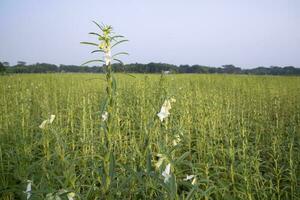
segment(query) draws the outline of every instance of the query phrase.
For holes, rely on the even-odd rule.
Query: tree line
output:
[[[258,67],[251,69],[242,69],[231,64],[229,65],[224,65],[221,67],[215,67],[199,65],[175,65],[163,63],[154,63],[153,62],[146,64],[137,63],[127,64],[113,64],[112,67],[115,72],[138,73],[193,73],[214,74],[218,73],[233,74],[244,74],[267,75],[300,75],[300,68],[296,68],[292,66],[278,67],[280,66],[262,67]],[[105,66],[95,66],[91,67],[87,66],[67,65],[59,65],[44,63],[39,63],[27,65],[26,62],[20,61],[15,65],[11,67],[8,62],[0,62],[0,73],[65,73],[105,73]]]

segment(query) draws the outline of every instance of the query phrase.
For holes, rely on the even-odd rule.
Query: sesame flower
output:
[[[171,103],[175,102],[177,101],[173,98],[169,99],[171,100],[166,99],[168,100],[165,100],[162,106],[160,111],[157,115],[159,118],[161,122],[166,118],[168,117],[170,113],[169,111],[172,107],[171,108]]]
[[[170,100],[173,104],[174,103],[176,102],[176,99],[172,97]]]
[[[187,177],[183,180],[187,181],[193,179],[192,181],[192,185],[195,185],[197,180],[195,175],[187,175]]]
[[[26,197],[27,200],[30,199],[31,195],[31,187],[32,181],[31,180],[27,180],[27,184],[26,191],[23,192],[26,194],[27,194],[27,199]]]
[[[45,128],[47,123],[48,123],[48,120],[44,120],[40,125],[39,128],[44,129]]]
[[[54,120],[55,118],[55,115],[51,115],[49,121],[49,122],[51,125]]]
[[[108,118],[108,112],[105,111],[101,116],[102,117],[102,121],[106,121]]]
[[[197,178],[195,177],[192,182],[192,185],[195,185],[197,182]]]
[[[52,124],[55,118],[55,115],[51,115],[49,119],[45,120],[40,124],[39,128],[44,129],[48,124]]]
[[[74,200],[75,194],[74,192],[68,192],[68,191],[64,189],[61,189],[56,192],[52,193],[48,193],[46,196],[46,200],[62,200],[61,196],[65,196],[66,194],[67,199],[70,200]]]
[[[190,180],[196,176],[194,175],[187,175],[187,177],[183,180],[187,181]]]
[[[171,177],[171,173],[170,175],[171,171],[171,167],[170,169],[171,166],[172,165],[168,164],[165,169],[162,173],[162,175],[164,178],[164,183],[167,183]]]
[[[108,66],[111,62],[111,52],[109,49],[107,52],[105,52],[104,60],[105,58],[105,64]]]
[[[74,192],[71,192],[67,194],[68,200],[74,200],[75,194]]]
[[[178,134],[174,136],[176,137],[173,139],[173,146],[176,146],[179,142],[180,144],[181,138],[179,134]]]

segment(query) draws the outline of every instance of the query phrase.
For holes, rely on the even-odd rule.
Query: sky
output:
[[[97,59],[97,54],[89,54],[93,48],[80,44],[81,41],[97,42],[96,38],[87,33],[99,30],[91,21],[112,25],[116,33],[126,36],[130,41],[119,46],[116,50],[129,52],[129,56],[120,57],[124,63],[141,63],[158,62],[174,64],[197,64],[218,67],[227,64],[233,64],[238,67],[245,68],[253,68],[259,66],[291,66],[300,67],[300,0],[125,0],[111,0],[107,1],[99,0],[53,0],[49,1],[35,0],[0,0],[0,62],[7,61],[12,65],[20,61],[31,63],[41,62],[57,64],[72,64],[79,65],[90,59]]]

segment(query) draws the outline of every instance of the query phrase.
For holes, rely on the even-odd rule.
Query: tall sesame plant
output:
[[[100,33],[92,32],[88,33],[91,35],[97,36],[99,43],[87,42],[81,42],[81,44],[89,45],[97,47],[90,53],[99,53],[103,55],[98,59],[89,60],[81,65],[98,62],[99,63],[104,63],[105,70],[106,74],[106,83],[107,81],[106,91],[107,97],[103,107],[102,107],[103,121],[105,121],[107,125],[108,133],[109,135],[110,129],[111,117],[114,101],[114,96],[116,92],[116,80],[113,75],[112,62],[117,62],[123,64],[121,60],[116,57],[123,55],[128,55],[128,52],[119,52],[112,55],[112,50],[118,45],[124,42],[127,42],[128,40],[123,38],[125,37],[121,35],[116,35],[113,31],[112,26],[108,25],[103,25],[105,24],[100,25],[94,21],[92,22],[100,29]]]
[[[113,75],[112,64],[113,62],[117,62],[123,64],[121,60],[117,56],[124,55],[129,55],[125,52],[119,52],[112,55],[112,50],[118,45],[124,42],[129,41],[121,35],[116,35],[113,31],[112,26],[103,24],[101,25],[94,21],[92,22],[100,29],[98,33],[94,32],[90,32],[89,35],[97,36],[98,40],[98,43],[88,42],[81,42],[81,44],[89,45],[97,48],[90,53],[100,53],[100,58],[96,59],[90,60],[82,64],[83,65],[96,62],[104,64],[106,75],[106,97],[101,107],[102,121],[102,126],[104,130],[104,143],[105,153],[101,162],[100,170],[100,176],[99,180],[102,186],[102,190],[103,194],[109,193],[111,187],[112,187],[115,175],[115,159],[113,147],[112,143],[110,140],[114,131],[113,129],[115,126],[113,125],[114,101],[117,87],[116,86],[116,80]]]

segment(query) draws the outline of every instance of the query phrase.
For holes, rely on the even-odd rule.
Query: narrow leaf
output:
[[[109,174],[111,181],[114,179],[115,171],[115,160],[114,156],[112,152],[110,152],[109,165]]]
[[[121,60],[113,58],[115,59],[112,60],[114,60],[120,63],[120,64],[124,65],[124,64]]]
[[[116,35],[112,37],[111,36],[111,41],[116,39],[117,38],[123,38],[125,36],[120,35]]]
[[[194,195],[197,189],[196,187],[193,187],[189,193],[188,194],[186,200],[188,200],[192,199],[192,198]]]
[[[88,63],[97,62],[103,62],[104,64],[104,61],[102,60],[91,60],[89,61],[88,61],[82,64],[82,66],[88,64]]]
[[[124,52],[120,52],[115,54],[111,57],[114,57],[120,55],[130,55],[128,53]]]
[[[112,88],[113,94],[115,94],[117,89],[117,85],[116,80],[114,76],[112,76]]]
[[[97,22],[93,21],[92,21],[95,25],[96,23],[96,27],[97,26],[101,29],[99,30],[103,30],[103,27],[98,24]]]
[[[106,110],[108,103],[108,98],[106,97],[104,101],[101,103],[100,108],[100,113],[104,113]]]
[[[130,40],[122,40],[115,43],[115,44],[110,47],[112,48],[117,45],[121,43],[129,41]]]
[[[187,157],[190,155],[190,152],[186,152],[180,156],[176,161],[176,163],[180,163],[181,162]]]
[[[147,158],[146,162],[147,166],[147,173],[149,174],[152,170],[152,165],[151,161],[152,157],[151,152],[149,148],[147,148],[147,155],[146,160]]]
[[[99,37],[103,37],[99,34],[94,32],[90,32],[89,34],[98,36]]]
[[[134,75],[124,72],[124,74],[134,78],[136,78]]]
[[[88,42],[80,42],[81,44],[85,44],[89,45],[96,46],[98,47],[99,45],[94,43]]]
[[[104,52],[103,53],[105,52],[102,50],[95,50],[90,53],[100,52]]]

